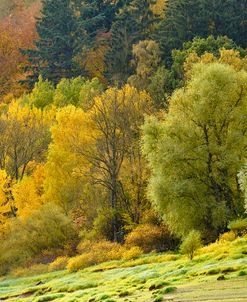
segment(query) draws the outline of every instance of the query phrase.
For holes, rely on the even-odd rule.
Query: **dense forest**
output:
[[[239,234],[247,228],[247,0],[49,0],[35,1],[13,0],[1,0],[0,5],[0,243],[0,274],[4,274],[18,267],[51,262],[57,258],[60,266],[69,256],[71,269],[89,264],[156,251],[177,250],[183,241],[181,248],[186,250],[186,242],[194,242],[195,246],[212,242],[225,232]]]

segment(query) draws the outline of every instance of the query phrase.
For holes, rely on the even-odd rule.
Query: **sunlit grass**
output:
[[[126,260],[112,261],[89,267],[74,273],[70,273],[65,270],[62,271],[50,272],[39,274],[37,267],[28,271],[27,276],[19,277],[27,271],[21,270],[13,272],[11,276],[0,279],[0,299],[15,301],[38,302],[47,301],[76,302],[80,301],[91,302],[103,301],[107,302],[122,301],[133,301],[152,302],[165,301],[163,297],[168,297],[172,295],[176,296],[181,287],[199,284],[214,284],[215,282],[222,287],[221,282],[232,282],[239,279],[247,282],[247,238],[239,238],[231,242],[221,241],[202,248],[198,250],[195,258],[191,261],[185,256],[173,253],[163,254],[153,254],[145,255],[133,260]],[[196,297],[199,291],[195,290],[191,295]],[[231,292],[229,286],[221,290]],[[227,281],[217,281],[217,279],[223,279]],[[205,295],[204,290],[200,295]],[[244,288],[241,293],[245,294]],[[186,292],[182,294],[186,296]]]

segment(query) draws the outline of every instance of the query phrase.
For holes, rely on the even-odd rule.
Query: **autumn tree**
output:
[[[150,40],[144,40],[133,46],[133,64],[135,65],[136,73],[130,77],[129,76],[128,82],[133,86],[139,89],[147,89],[150,83],[150,79],[153,74],[157,71],[161,58],[160,57],[160,53],[158,44],[154,41]]]
[[[0,68],[0,98],[3,100],[7,95],[16,96],[20,96],[26,88],[18,83],[25,76],[21,68],[22,65],[27,63],[25,57],[19,51],[20,48],[31,47],[36,34],[35,25],[35,17],[38,13],[40,7],[38,2],[27,8],[23,5],[14,6],[11,14],[0,21],[0,59],[1,63]],[[8,101],[12,97],[7,97]]]
[[[149,96],[143,92],[138,92],[134,87],[126,86],[122,89],[110,88],[104,93],[95,97],[91,107],[84,109],[69,107],[62,109],[57,116],[58,124],[52,128],[53,142],[49,150],[48,161],[46,166],[48,178],[46,182],[47,194],[69,212],[77,203],[86,208],[90,201],[95,205],[95,197],[93,201],[92,199],[96,191],[101,198],[101,207],[111,208],[116,212],[123,208],[137,223],[140,215],[141,204],[144,199],[144,190],[146,182],[146,175],[138,143],[140,136],[140,126],[143,122],[145,112],[149,112],[151,106]],[[118,230],[115,220],[110,238],[116,240]],[[129,174],[122,169],[131,169]],[[95,188],[88,191],[88,187]],[[132,179],[130,184],[128,176]],[[100,205],[95,206],[99,209]]]
[[[45,153],[47,150],[50,139],[49,128],[49,120],[47,121],[44,114],[39,109],[31,109],[28,107],[20,107],[18,102],[13,102],[9,107],[6,113],[2,113],[0,117],[0,144],[1,148],[0,157],[0,163],[1,169],[5,169],[10,177],[16,180],[22,179],[24,176],[28,166],[31,161],[36,161],[38,162],[44,160]]]
[[[227,65],[216,63],[206,65],[202,64],[196,65],[193,70],[192,76],[185,88],[175,92],[171,99],[169,111],[162,122],[152,118],[148,119],[144,127],[144,151],[148,159],[152,174],[149,186],[149,195],[173,230],[178,234],[183,235],[192,229],[201,230],[208,239],[214,239],[227,225],[228,221],[243,213],[244,209],[244,204],[237,178],[238,172],[245,161],[247,143],[245,134],[247,127],[245,116],[246,112],[247,93],[246,82],[246,71],[237,71]]]

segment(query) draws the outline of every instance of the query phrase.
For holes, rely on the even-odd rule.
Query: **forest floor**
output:
[[[145,302],[157,302],[162,301],[185,302],[193,301],[200,302],[204,301],[211,302],[247,302],[247,238],[240,238],[232,242],[212,244],[201,249],[192,261],[178,254],[153,254],[145,255],[134,260],[124,261],[114,261],[90,267],[75,273],[64,271],[48,272],[44,274],[18,277],[9,276],[0,278],[0,301],[13,301],[40,302],[44,301],[71,302],[83,301],[88,302],[98,301],[113,302],[117,301],[132,302],[136,301]]]

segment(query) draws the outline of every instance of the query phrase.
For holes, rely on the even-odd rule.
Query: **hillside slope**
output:
[[[134,260],[126,261],[116,261],[91,267],[75,273],[70,273],[66,271],[52,272],[34,276],[18,278],[4,278],[0,283],[0,300],[34,302],[49,301],[73,302],[80,301],[105,301],[109,302],[124,301],[156,302],[161,301],[195,301],[199,302],[204,301],[212,302],[234,301],[242,302],[247,301],[247,238],[241,238],[229,243],[216,243],[201,249],[192,262],[185,257],[174,254],[150,254]]]

